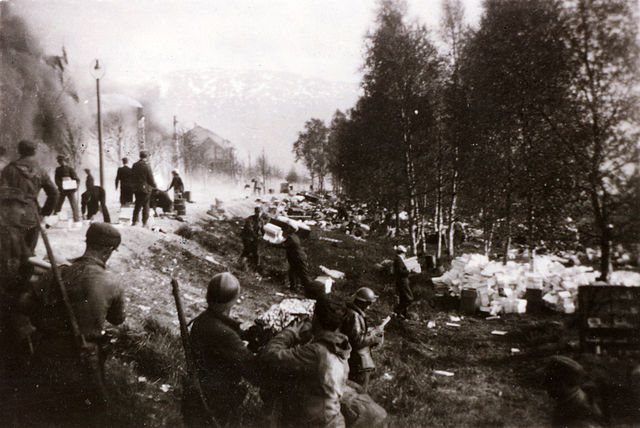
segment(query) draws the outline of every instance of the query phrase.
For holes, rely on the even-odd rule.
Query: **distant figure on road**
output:
[[[132,224],[133,226],[137,223],[140,212],[142,209],[142,220],[143,226],[146,226],[149,216],[150,200],[151,190],[157,188],[156,183],[154,179],[152,170],[147,161],[148,155],[147,151],[141,151],[139,161],[134,164],[132,168],[132,176],[133,188],[135,196],[135,204],[133,213]]]
[[[404,260],[407,251],[405,247],[399,244],[396,248],[396,254],[393,265],[393,270],[395,278],[396,288],[399,298],[399,303],[395,310],[396,314],[406,317],[407,315],[407,308],[413,300],[413,295],[408,278],[409,273]]]
[[[261,208],[259,207],[255,207],[253,215],[246,218],[241,234],[243,245],[243,251],[240,257],[243,265],[245,264],[247,259],[251,263],[252,267],[257,270],[260,264],[259,248],[261,239],[264,234],[264,223],[262,219]]]
[[[86,219],[91,220],[100,208],[103,215],[103,221],[110,224],[110,217],[106,203],[106,195],[104,190],[102,187],[94,185],[94,180],[89,169],[84,169],[87,175],[86,182],[86,191],[81,196],[81,210],[84,217],[86,211]]]
[[[174,199],[179,198],[183,198],[184,190],[184,185],[182,180],[177,169],[172,170],[172,180],[170,185],[165,192],[169,192],[172,187],[174,190]]]
[[[124,157],[122,160],[123,166],[118,168],[116,177],[115,182],[115,187],[117,191],[119,183],[120,185],[120,202],[121,206],[128,206],[133,202],[132,169],[128,165],[128,158]]]
[[[76,196],[76,192],[79,187],[80,180],[75,171],[71,166],[67,165],[67,159],[63,156],[58,156],[57,160],[59,164],[55,171],[55,182],[58,188],[59,194],[58,202],[55,210],[55,214],[59,213],[66,197],[68,199],[72,209],[74,223],[80,221]]]

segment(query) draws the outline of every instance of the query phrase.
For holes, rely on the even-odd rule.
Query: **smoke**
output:
[[[13,12],[11,2],[0,2],[0,74],[2,78],[0,85],[0,147],[5,147],[10,153],[14,150],[17,142],[22,139],[31,139],[43,144],[52,151],[68,155],[75,161],[80,147],[73,147],[81,144],[78,133],[82,126],[77,94],[65,71],[68,62],[66,53],[62,47],[60,56],[45,56],[40,44],[33,36],[23,19]]]

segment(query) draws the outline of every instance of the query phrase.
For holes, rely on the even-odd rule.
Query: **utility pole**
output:
[[[104,176],[103,153],[102,130],[101,113],[100,90],[100,79],[104,76],[105,72],[104,67],[100,63],[98,59],[95,59],[95,65],[92,67],[91,72],[92,75],[96,80],[97,108],[97,127],[98,133],[99,155],[99,170],[100,186],[104,188]]]

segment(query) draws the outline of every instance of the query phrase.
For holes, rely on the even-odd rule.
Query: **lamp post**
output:
[[[104,178],[103,155],[103,151],[101,114],[100,91],[100,79],[104,76],[105,72],[104,68],[98,59],[95,59],[94,65],[91,68],[91,74],[96,80],[97,108],[97,126],[98,132],[99,154],[99,163],[100,185],[104,189]]]

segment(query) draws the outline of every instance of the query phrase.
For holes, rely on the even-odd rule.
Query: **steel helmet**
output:
[[[355,300],[357,300],[371,304],[374,303],[377,298],[377,297],[374,292],[370,288],[366,287],[361,287],[363,288],[358,289],[356,293],[355,294]]]
[[[229,272],[223,272],[225,273],[216,274],[209,283],[207,293],[206,299],[209,304],[222,303],[222,304],[230,302],[237,298],[240,290],[240,284],[237,278]]]

